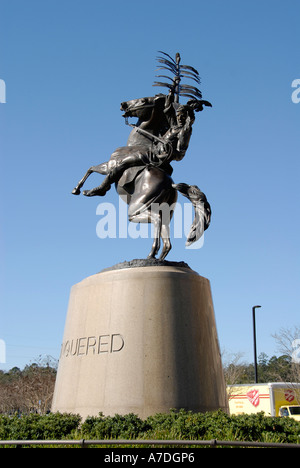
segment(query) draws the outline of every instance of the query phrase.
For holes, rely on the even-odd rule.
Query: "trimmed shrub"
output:
[[[99,439],[152,439],[159,440],[163,439],[190,440],[209,440],[214,439],[235,441],[279,442],[300,443],[300,423],[292,419],[266,416],[262,413],[246,415],[236,415],[230,416],[221,411],[205,413],[195,413],[183,410],[177,411],[173,410],[166,414],[158,413],[143,420],[134,414],[105,416],[101,413],[97,417],[88,417],[81,425],[81,419],[79,415],[55,413],[46,415],[33,414],[20,416],[0,415],[0,440],[45,440],[88,439],[92,440]]]
[[[82,418],[78,415],[54,413],[46,415],[32,414],[20,416],[18,415],[11,416],[7,415],[0,415],[0,440],[56,440],[67,438],[69,434],[74,431],[78,430],[81,419]]]

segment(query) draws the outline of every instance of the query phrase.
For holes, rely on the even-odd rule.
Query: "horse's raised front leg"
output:
[[[76,187],[72,190],[72,194],[77,195],[79,195],[81,187],[82,187],[87,179],[92,173],[96,172],[101,174],[106,175],[108,170],[108,166],[106,162],[105,163],[101,163],[100,165],[90,167],[84,176],[78,183]]]
[[[106,193],[111,187],[112,182],[113,182],[110,176],[111,175],[106,176],[103,182],[98,186],[90,190],[84,190],[82,194],[89,197],[98,195],[99,196],[104,196]]]

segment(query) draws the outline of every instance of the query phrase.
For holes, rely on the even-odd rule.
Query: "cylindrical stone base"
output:
[[[84,418],[102,413],[106,415],[135,413],[142,418],[160,412],[183,408],[197,412],[213,411],[221,408],[227,412],[227,401],[209,281],[188,268],[172,266],[149,266],[105,271],[91,276],[72,287],[53,401],[52,411],[78,413]]]

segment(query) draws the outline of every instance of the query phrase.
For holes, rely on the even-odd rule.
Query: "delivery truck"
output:
[[[230,414],[249,414],[253,413],[264,412],[266,416],[286,416],[300,421],[300,383],[291,383],[271,382],[269,383],[230,385],[227,388]]]

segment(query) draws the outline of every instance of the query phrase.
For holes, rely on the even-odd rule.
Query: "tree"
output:
[[[25,367],[23,371],[17,368],[14,368],[7,372],[0,375],[0,413],[10,413],[19,412],[28,414],[32,412],[44,414],[51,409],[52,400],[55,382],[57,362],[52,357],[47,357],[43,359],[39,358],[37,362]]]
[[[241,383],[247,383],[253,381],[254,377],[254,366],[241,361],[242,357],[242,353],[239,353],[228,356],[229,357],[222,356],[223,360],[223,368],[225,381],[227,385],[235,385]]]
[[[290,381],[295,382],[300,382],[300,364],[298,356],[297,349],[294,345],[298,346],[298,351],[300,347],[300,326],[296,326],[292,328],[281,328],[278,334],[273,335],[277,343],[278,349],[283,353],[290,358]],[[296,355],[296,359],[293,357]]]
[[[261,353],[258,358],[258,364],[257,368],[258,372],[258,383],[273,382],[300,382],[300,381],[295,374],[291,357],[285,354],[278,357],[273,355],[270,359],[265,353]],[[254,383],[254,365],[240,362],[241,356],[240,354],[233,356],[232,360],[224,363],[224,372],[225,380],[227,385],[246,384],[250,384]]]

